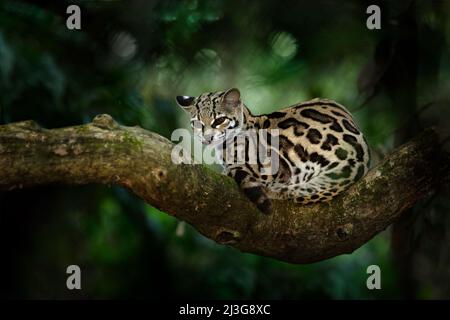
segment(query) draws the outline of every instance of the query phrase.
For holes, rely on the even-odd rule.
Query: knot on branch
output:
[[[94,126],[104,129],[111,130],[118,128],[118,125],[110,115],[106,114],[100,114],[95,117],[92,122]]]
[[[239,240],[241,236],[239,232],[238,231],[221,228],[216,232],[216,240],[218,243],[225,244],[233,244],[239,241]]]
[[[351,223],[347,223],[347,224],[340,226],[336,229],[336,235],[339,241],[344,241],[346,240],[352,235],[353,231],[353,224]]]

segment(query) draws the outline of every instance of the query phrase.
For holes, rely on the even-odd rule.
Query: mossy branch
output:
[[[109,115],[99,115],[90,124],[50,130],[41,128],[31,121],[27,121],[0,126],[0,191],[53,183],[74,184],[115,184],[126,188],[150,204],[165,212],[189,223],[206,236],[222,244],[228,244],[245,252],[250,252],[294,263],[310,263],[353,251],[394,222],[404,210],[448,181],[450,173],[448,155],[442,152],[435,131],[429,129],[396,150],[374,168],[361,180],[332,202],[306,206],[297,205],[290,201],[274,201],[273,214],[264,215],[255,208],[240,191],[232,179],[217,173],[202,165],[176,165],[171,160],[171,151],[174,145],[167,139],[138,127],[119,126]]]

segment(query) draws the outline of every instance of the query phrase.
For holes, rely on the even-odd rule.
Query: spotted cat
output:
[[[309,101],[303,102],[269,114],[253,115],[241,100],[239,90],[234,88],[227,91],[204,93],[197,97],[187,96],[176,96],[179,105],[190,114],[192,127],[196,136],[200,138],[204,144],[214,144],[223,156],[231,146],[239,149],[239,137],[248,130],[277,129],[278,135],[278,148],[276,152],[279,157],[278,170],[275,174],[262,174],[259,160],[255,163],[223,163],[227,174],[233,178],[248,197],[263,213],[271,212],[271,199],[294,199],[297,203],[306,204],[330,200],[344,190],[351,184],[365,175],[369,166],[370,157],[368,145],[349,112],[345,107],[331,100],[317,98]],[[247,145],[241,147],[250,152]],[[226,141],[234,143],[226,145]]]

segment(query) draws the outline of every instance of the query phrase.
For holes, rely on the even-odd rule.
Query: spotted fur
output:
[[[271,199],[294,199],[297,203],[306,204],[330,200],[356,181],[364,176],[368,169],[370,159],[369,148],[361,132],[346,108],[332,100],[316,98],[269,114],[254,116],[242,102],[238,89],[231,89],[225,92],[204,93],[197,97],[177,96],[177,103],[190,114],[194,133],[206,144],[215,143],[221,152],[226,173],[234,178],[243,191],[257,206],[262,212],[271,212]],[[262,163],[249,164],[247,158],[250,152],[248,142],[240,144],[237,138],[247,130],[259,130],[262,129],[278,129],[280,134],[278,153],[280,159],[278,173],[271,175],[261,174]],[[224,155],[228,152],[236,155],[243,151],[247,160],[244,164],[226,163]],[[234,139],[233,147],[226,148],[224,141],[228,141]],[[269,149],[271,136],[267,136],[267,145]]]

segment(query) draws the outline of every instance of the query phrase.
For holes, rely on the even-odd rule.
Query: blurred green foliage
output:
[[[97,113],[108,113],[125,125],[138,125],[168,137],[176,127],[187,127],[187,117],[175,106],[174,97],[239,87],[245,102],[254,113],[264,113],[319,96],[337,100],[353,111],[374,152],[374,161],[424,127],[431,125],[449,129],[449,79],[450,3],[421,1],[378,2],[382,9],[382,30],[372,31],[365,28],[367,1],[348,1],[341,3],[325,1],[236,1],[59,1],[45,6],[36,1],[0,1],[0,123],[32,119],[49,128],[89,122]],[[240,252],[232,248],[218,245],[202,236],[188,225],[181,236],[178,221],[116,187],[87,186],[74,188],[51,186],[0,194],[3,275],[9,274],[1,294],[10,298],[204,298],[237,299],[255,298],[288,299],[309,298],[366,299],[410,297],[411,289],[401,280],[403,272],[392,252],[390,230],[382,233],[352,254],[309,265],[299,266]],[[414,282],[414,296],[421,298],[450,298],[449,195],[442,192],[418,205],[411,214],[414,218],[404,243],[410,244],[409,283]],[[65,289],[66,266],[77,263],[82,269],[82,291],[73,292]],[[81,6],[82,31],[70,31],[65,27],[66,7],[73,2]],[[372,264],[380,265],[382,272],[382,290],[372,292],[366,288],[366,267]]]

